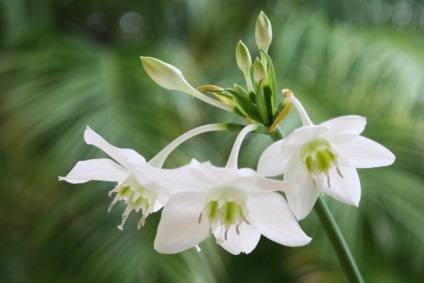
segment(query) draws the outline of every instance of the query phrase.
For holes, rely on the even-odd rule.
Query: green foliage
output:
[[[401,5],[415,15],[420,2],[359,1],[354,14],[349,1],[268,1],[265,7],[258,1],[151,1],[146,4],[136,4],[132,1],[121,1],[119,5],[105,4],[101,1],[9,1],[0,3],[4,35],[0,47],[0,159],[0,281],[11,282],[279,282],[340,282],[344,279],[329,243],[313,213],[300,224],[314,240],[306,247],[291,249],[279,246],[264,239],[250,256],[231,257],[221,252],[212,241],[206,242],[200,254],[193,250],[174,256],[156,254],[152,244],[159,215],[150,216],[141,232],[136,229],[137,218],[132,215],[121,232],[117,229],[124,206],[117,205],[109,215],[106,210],[111,200],[106,196],[113,184],[91,183],[74,186],[58,182],[57,176],[66,174],[77,161],[101,156],[98,150],[84,144],[82,134],[87,124],[116,146],[134,148],[148,159],[174,138],[194,126],[221,121],[231,122],[231,116],[182,94],[165,91],[155,85],[144,72],[138,59],[140,55],[154,55],[180,68],[193,85],[212,84],[230,88],[236,83],[242,85],[243,78],[234,60],[234,47],[241,38],[253,50],[253,28],[258,12],[263,8],[272,22],[274,34],[269,53],[273,60],[276,76],[277,104],[282,98],[277,89],[289,88],[300,98],[315,124],[338,115],[359,114],[369,118],[365,135],[387,146],[398,156],[395,164],[388,168],[360,170],[363,195],[358,209],[327,200],[367,282],[414,282],[423,277],[424,253],[424,134],[423,99],[424,79],[423,28],[416,15],[404,25],[395,8]],[[196,138],[172,154],[165,166],[174,167],[194,158],[224,165],[234,133],[214,133]],[[240,165],[255,167],[260,151],[272,140],[253,134],[242,149]],[[133,34],[120,30],[118,23],[121,16],[128,11],[138,11],[144,19],[141,32]],[[95,12],[101,12],[107,30],[88,25],[86,21]],[[301,123],[292,112],[281,124],[285,134]]]

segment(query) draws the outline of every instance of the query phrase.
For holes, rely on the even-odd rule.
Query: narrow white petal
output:
[[[282,155],[281,147],[284,140],[279,141],[275,142],[268,146],[260,156],[257,168],[258,173],[264,176],[271,177],[281,175],[284,171],[287,161]]]
[[[59,177],[59,180],[63,180],[73,184],[82,183],[93,180],[97,181],[101,181],[120,182],[125,180],[129,174],[128,170],[113,161],[109,159],[91,159],[93,160],[80,161],[76,164],[72,170],[64,177]]]
[[[208,237],[209,233],[209,224],[204,217],[199,224],[199,218],[206,200],[207,194],[202,192],[180,192],[172,196],[168,201],[162,212],[161,219],[157,230],[157,234],[154,243],[154,248],[161,253],[171,254],[181,252],[195,246]]]
[[[352,115],[343,116],[334,118],[326,121],[318,125],[330,129],[331,135],[344,133],[351,134],[359,135],[365,129],[366,123],[366,118],[361,116]]]
[[[366,138],[362,136],[357,136],[349,142],[339,144],[335,142],[334,147],[338,155],[342,156],[348,159],[351,165],[356,168],[369,168],[385,166],[391,165],[395,161],[395,157],[393,153],[383,146],[376,142],[370,139]]]
[[[339,170],[342,174],[343,178],[337,173],[336,169],[331,169],[329,174],[330,176],[330,188],[325,182],[324,187],[324,191],[327,195],[331,196],[341,202],[351,205],[358,206],[360,201],[361,193],[361,187],[359,177],[355,168],[344,167],[340,167]]]
[[[103,151],[119,163],[128,169],[130,166],[127,159],[131,159],[131,162],[137,164],[141,164],[146,162],[144,158],[132,149],[123,149],[115,147],[110,144],[103,138],[91,129],[88,126],[84,134],[84,138],[87,144],[95,146]]]
[[[241,253],[250,254],[257,245],[260,239],[261,234],[254,228],[250,225],[243,222],[238,228],[239,234],[234,225],[228,230],[227,235],[227,240],[221,238],[225,236],[225,231],[223,231],[223,226],[220,226],[216,231],[215,229],[214,235],[217,239],[218,243],[226,250],[232,254],[237,255]]]
[[[297,193],[286,193],[287,200],[289,205],[297,219],[300,220],[304,218],[309,214],[313,207],[317,199],[321,192],[322,179],[318,178],[316,179],[314,184],[311,178],[310,178],[306,169],[302,164],[299,156],[295,156],[289,161],[284,179],[288,181],[300,181],[301,183],[300,187]]]
[[[247,217],[250,224],[258,230],[264,236],[277,243],[287,246],[302,246],[307,244],[310,242],[311,238],[306,235],[301,228],[292,213],[289,207],[283,197],[277,193],[270,192],[272,193],[260,193],[250,194],[248,200],[247,205],[249,212]]]

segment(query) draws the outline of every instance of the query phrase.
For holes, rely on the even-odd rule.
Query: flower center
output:
[[[123,226],[132,210],[139,212],[141,209],[142,216],[137,226],[139,230],[143,226],[148,215],[153,212],[154,207],[157,197],[157,192],[150,190],[138,183],[132,175],[129,175],[126,180],[119,184],[112,190],[108,193],[110,197],[112,193],[116,193],[115,197],[109,207],[107,212],[110,212],[114,205],[120,200],[124,201],[127,205],[126,209],[122,215],[122,223],[117,227],[121,230],[123,230]]]
[[[216,240],[219,242],[227,239],[228,230],[234,225],[238,235],[239,233],[239,226],[244,222],[249,223],[245,217],[248,213],[246,205],[247,196],[246,192],[234,187],[219,187],[213,189],[209,194],[203,210],[199,216],[199,222],[201,224],[202,218],[206,218],[209,223],[209,228],[210,234],[217,228],[221,226],[222,235]]]
[[[320,138],[312,141],[308,143],[302,148],[301,155],[302,162],[304,163],[312,179],[315,188],[317,179],[322,174],[326,175],[327,183],[328,187],[330,187],[330,179],[329,170],[334,166],[342,179],[343,177],[338,167],[337,160],[337,156],[330,144],[327,140]]]

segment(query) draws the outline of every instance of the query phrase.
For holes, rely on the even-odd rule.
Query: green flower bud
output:
[[[267,78],[267,74],[264,66],[261,61],[257,57],[253,65],[253,72],[254,80],[258,85],[260,81],[265,81]]]
[[[239,42],[236,47],[236,56],[237,64],[239,68],[243,73],[244,74],[248,72],[249,72],[251,65],[251,57],[248,49],[242,41],[239,41]]]
[[[272,39],[272,29],[271,24],[269,20],[265,14],[261,11],[257,19],[255,31],[255,37],[258,48],[262,49],[266,52],[267,52],[271,43]]]
[[[150,57],[140,57],[144,68],[149,76],[159,85],[164,88],[170,90],[176,90],[191,93],[193,92],[193,88],[188,84],[180,70],[173,66],[160,60]]]

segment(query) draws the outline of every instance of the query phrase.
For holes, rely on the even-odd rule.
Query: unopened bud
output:
[[[255,82],[259,84],[260,81],[266,80],[266,76],[267,76],[265,68],[261,61],[257,57],[253,65],[253,73]]]
[[[251,57],[248,49],[242,41],[239,41],[239,42],[236,47],[236,56],[237,64],[241,71],[245,74],[250,71],[251,63]]]
[[[192,88],[185,79],[182,74],[180,70],[173,66],[160,60],[150,57],[140,57],[144,68],[149,76],[159,85],[164,88],[170,90],[177,90],[190,93],[192,92]]]
[[[255,31],[255,37],[258,48],[262,49],[266,52],[267,52],[271,43],[272,39],[272,29],[271,24],[269,20],[265,14],[261,11],[257,19]]]

